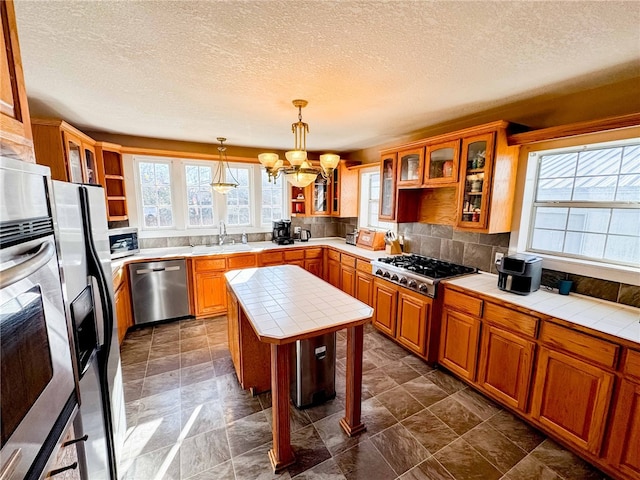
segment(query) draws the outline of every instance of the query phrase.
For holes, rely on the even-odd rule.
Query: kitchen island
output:
[[[275,473],[296,462],[290,441],[289,399],[291,345],[295,342],[347,328],[346,387],[345,417],[340,420],[340,425],[350,437],[366,429],[361,420],[362,363],[364,325],[371,320],[373,309],[294,264],[277,266],[236,270],[225,273],[229,293],[235,297],[260,341],[271,345],[271,380],[273,415],[273,447],[268,454]]]

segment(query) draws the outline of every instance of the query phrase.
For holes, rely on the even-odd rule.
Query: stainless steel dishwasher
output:
[[[128,264],[133,307],[134,323],[138,325],[163,320],[190,316],[188,297],[186,266],[185,260],[170,260]]]

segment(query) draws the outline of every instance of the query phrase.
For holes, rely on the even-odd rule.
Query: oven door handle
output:
[[[50,239],[41,244],[36,254],[20,264],[10,267],[0,272],[0,288],[5,288],[29,276],[41,268],[48,263],[55,253],[55,248],[53,243]]]

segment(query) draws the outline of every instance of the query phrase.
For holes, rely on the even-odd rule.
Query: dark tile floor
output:
[[[187,320],[129,332],[121,349],[128,423],[127,438],[120,465],[124,480],[176,479],[205,480],[259,479],[334,480],[346,479],[459,480],[591,480],[607,478],[603,474],[465,385],[444,371],[432,368],[371,328],[366,329],[365,340],[362,413],[368,431],[354,438],[347,437],[337,423],[344,414],[344,380],[345,335],[338,333],[336,399],[322,405],[302,411],[291,408],[292,443],[298,462],[280,475],[272,473],[267,455],[271,442],[271,399],[268,393],[255,397],[239,388],[227,347],[226,316],[203,320]]]

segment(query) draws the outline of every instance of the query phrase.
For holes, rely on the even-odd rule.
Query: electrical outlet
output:
[[[496,252],[495,254],[494,263],[497,264],[501,263],[502,259],[504,256],[505,255],[501,252]]]

